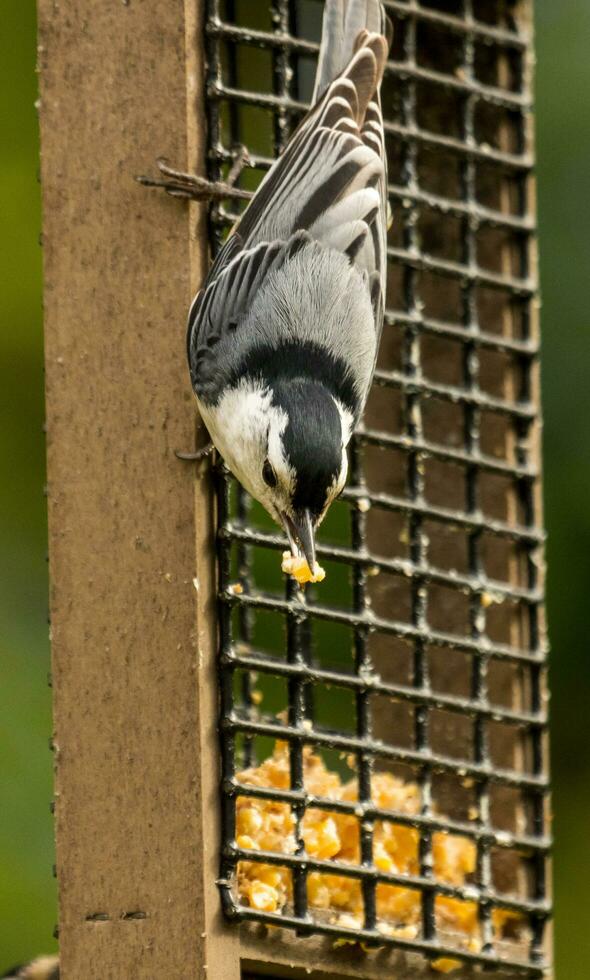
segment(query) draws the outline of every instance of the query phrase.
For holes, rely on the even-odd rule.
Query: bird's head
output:
[[[318,381],[296,378],[277,383],[273,389],[273,405],[279,412],[271,414],[267,454],[263,466],[263,477],[289,539],[293,554],[303,553],[312,571],[315,564],[315,533],[332,502],[341,493],[346,481],[348,465],[346,448],[350,437],[350,421],[327,388]]]
[[[242,412],[240,440],[245,450],[232,468],[239,479],[286,531],[293,555],[304,555],[312,571],[315,564],[315,533],[330,505],[343,489],[347,475],[347,444],[350,438],[351,420],[347,412],[339,406],[327,388],[317,381],[297,378],[277,379],[267,390],[264,410],[253,411],[253,405],[240,404]]]

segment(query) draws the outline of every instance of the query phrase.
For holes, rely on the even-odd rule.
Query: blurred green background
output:
[[[48,743],[51,730],[48,641],[44,473],[40,218],[35,59],[35,12],[33,0],[3,0],[0,39],[0,419],[0,457],[3,476],[0,487],[0,966],[55,948],[56,894],[52,873],[53,853],[51,816],[52,766]],[[590,888],[590,761],[588,731],[590,688],[584,612],[590,580],[590,341],[586,278],[590,267],[590,57],[590,5],[587,0],[536,0],[538,168],[543,298],[543,389],[545,424],[545,497],[549,544],[549,621],[553,652],[552,671],[556,935],[559,980],[581,980],[590,975],[590,930],[587,923]]]

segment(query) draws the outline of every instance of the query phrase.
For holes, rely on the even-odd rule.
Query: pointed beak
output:
[[[303,552],[312,574],[315,567],[315,534],[310,511],[307,509],[292,518],[284,512],[280,515],[289,540],[292,552],[296,556]]]

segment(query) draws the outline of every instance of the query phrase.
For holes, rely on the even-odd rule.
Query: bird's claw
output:
[[[192,200],[210,202],[231,199],[248,200],[252,197],[251,193],[235,186],[238,179],[244,167],[251,165],[247,149],[242,146],[235,150],[235,158],[225,181],[211,181],[201,176],[172,168],[164,157],[160,158],[155,162],[162,177],[154,178],[139,174],[135,179],[144,186],[163,189],[171,196]]]
[[[175,455],[179,460],[191,462],[196,462],[201,461],[211,456],[215,448],[212,442],[198,450],[190,452],[175,451]]]

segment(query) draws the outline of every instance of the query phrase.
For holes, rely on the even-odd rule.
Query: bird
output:
[[[28,963],[13,967],[7,972],[2,975],[3,980],[59,980],[60,974],[58,956],[42,956]]]
[[[374,373],[384,315],[386,292],[386,242],[388,225],[387,164],[380,91],[392,37],[391,24],[380,0],[326,0],[316,77],[311,106],[224,243],[188,312],[187,361],[199,411],[214,445],[233,475],[286,532],[292,555],[316,569],[316,533],[329,508],[345,487],[348,467],[347,447],[362,415]]]

